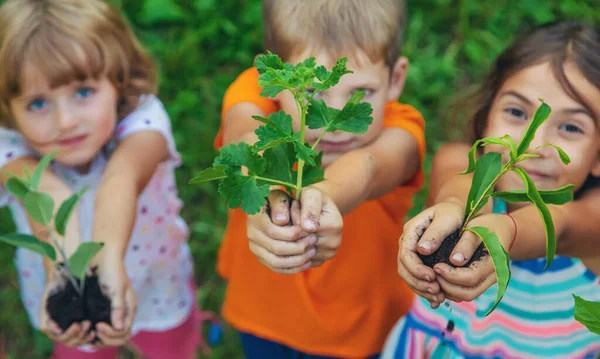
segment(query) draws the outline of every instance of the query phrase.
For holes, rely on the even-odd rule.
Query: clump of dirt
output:
[[[446,238],[436,252],[429,255],[424,255],[418,254],[423,263],[427,266],[431,268],[438,263],[444,263],[454,267],[454,266],[450,261],[450,256],[460,237],[461,229],[459,229]],[[488,253],[483,243],[481,243],[469,261],[464,266],[468,266],[475,261],[479,260],[488,254]]]
[[[64,331],[68,329],[73,323],[80,323],[88,319],[91,323],[90,330],[95,330],[97,323],[102,322],[112,325],[110,316],[111,304],[111,300],[103,292],[94,269],[92,275],[86,277],[84,291],[81,295],[70,280],[66,280],[66,285],[49,295],[47,302],[47,310],[51,319]],[[80,282],[77,278],[76,282],[79,287]]]

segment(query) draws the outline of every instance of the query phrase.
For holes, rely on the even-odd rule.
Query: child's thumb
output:
[[[126,293],[122,292],[117,294],[112,298],[111,309],[111,321],[112,325],[115,330],[123,330],[124,324],[123,326],[126,309],[124,294]]]

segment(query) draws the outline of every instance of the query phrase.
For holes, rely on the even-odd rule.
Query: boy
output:
[[[227,320],[241,332],[242,342],[247,358],[280,358],[329,356],[349,358],[364,358],[377,355],[396,319],[408,311],[413,297],[412,291],[395,274],[397,245],[406,213],[412,205],[412,197],[422,184],[420,165],[425,153],[423,118],[414,108],[395,102],[403,89],[408,63],[398,52],[404,21],[404,7],[401,0],[316,0],[309,2],[298,0],[264,0],[265,48],[294,64],[314,55],[318,63],[330,68],[339,56],[349,57],[348,66],[354,73],[343,77],[337,86],[314,97],[323,100],[331,107],[341,108],[355,91],[364,91],[373,108],[373,122],[366,134],[328,133],[316,149],[324,151],[325,181],[304,189],[300,204],[294,202],[290,214],[286,209],[288,204],[281,192],[273,191],[270,199],[273,223],[264,212],[250,217],[238,209],[229,212],[229,223],[219,255],[218,272],[229,281],[223,311]],[[228,143],[256,141],[254,130],[259,124],[250,115],[265,116],[279,108],[293,115],[296,131],[299,123],[292,95],[284,91],[275,101],[260,97],[256,69],[248,69],[230,86],[224,98],[221,130],[215,141],[217,149]],[[312,143],[321,134],[317,131],[306,131],[306,141]],[[291,214],[294,225],[285,227]],[[343,231],[340,214],[345,215]]]

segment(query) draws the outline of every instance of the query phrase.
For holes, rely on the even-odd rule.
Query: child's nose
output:
[[[70,110],[67,106],[59,106],[57,112],[57,119],[58,127],[62,130],[68,130],[73,128],[77,126],[79,121],[78,122],[77,116],[74,111]]]
[[[544,124],[539,127],[529,147],[528,152],[531,153],[537,153],[544,156],[544,152],[548,150],[548,147],[540,147],[544,145],[544,144],[551,143],[551,139],[549,138],[551,135],[549,127]]]

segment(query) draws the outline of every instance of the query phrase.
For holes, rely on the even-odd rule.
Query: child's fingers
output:
[[[440,293],[440,287],[436,281],[430,282],[421,280],[411,275],[405,266],[399,260],[398,265],[398,272],[401,277],[413,291],[417,292],[421,296],[429,300],[433,300],[438,301]]]
[[[310,266],[309,260],[317,253],[314,248],[309,250],[305,253],[300,255],[283,257],[274,255],[263,248],[258,246],[256,246],[251,248],[251,250],[258,258],[261,262],[275,272],[288,274],[289,273],[294,272],[294,269],[303,268],[307,263],[309,268]]]
[[[296,274],[311,268],[312,264],[311,260],[301,265],[294,267],[283,268],[279,268],[273,267],[268,263],[260,258],[258,258],[261,263],[271,270],[276,273],[283,274]]]
[[[277,191],[272,191],[268,199],[269,204],[271,211],[271,219],[273,223],[280,226],[284,226],[289,224],[290,220],[290,198],[288,194],[282,191],[276,190]]]
[[[256,254],[252,248],[261,248],[276,256],[294,256],[303,254],[307,252],[309,248],[313,246],[318,241],[315,235],[308,236],[293,242],[277,240],[272,239],[259,232],[249,235],[250,244],[250,248],[256,256]]]
[[[72,347],[75,345],[75,341],[78,337],[81,330],[81,326],[80,323],[73,323],[65,332],[57,337],[56,336],[56,340],[62,343],[66,346],[68,347]]]
[[[324,249],[318,248],[316,252],[316,255],[310,260],[313,261],[313,267],[315,266],[314,263],[316,261],[321,261],[323,262],[331,259],[334,258],[337,253],[337,250],[328,249]]]
[[[495,277],[489,277],[482,283],[475,287],[466,287],[450,283],[443,278],[438,276],[438,282],[440,286],[448,298],[456,302],[467,301],[472,301],[478,297],[486,291],[489,287],[495,283]]]
[[[85,321],[81,323],[81,329],[78,334],[78,335],[73,338],[70,342],[70,346],[74,347],[83,345],[89,343],[85,341],[88,336],[88,332],[91,326],[91,324],[89,321]]]
[[[454,284],[466,287],[474,287],[479,285],[491,276],[495,277],[495,272],[493,263],[489,257],[480,261],[473,263],[468,267],[453,267],[443,263],[439,263],[434,266],[434,271],[438,274],[438,278],[442,277],[447,281]]]
[[[293,200],[291,204],[290,211],[290,215],[292,220],[292,224],[300,226],[301,217],[300,210],[300,202],[296,200]]]
[[[418,243],[418,252],[423,255],[428,255],[436,251],[440,246],[444,239],[457,230],[461,224],[454,216],[445,216],[437,214],[432,218],[428,218],[431,222],[428,224],[420,223],[420,227],[415,229],[416,232],[421,231],[422,235]]]
[[[137,302],[135,294],[132,288],[128,288],[126,294],[126,298],[127,310],[126,315],[124,319],[125,326],[124,330],[130,334],[134,320],[137,309]]]
[[[480,238],[472,232],[468,231],[464,231],[455,247],[454,248],[450,257],[450,261],[456,266],[462,266],[468,262],[479,246],[482,242]]]
[[[433,269],[428,267],[424,265],[422,261],[416,253],[404,247],[402,242],[400,242],[401,247],[398,254],[398,263],[403,265],[406,269],[410,275],[421,280],[432,282],[436,280],[436,275]]]
[[[106,323],[99,323],[96,325],[97,331],[97,335],[105,346],[117,346],[123,344],[129,340],[129,333],[123,330],[119,331],[116,330],[111,326]]]
[[[279,226],[275,224],[271,223],[269,218],[265,216],[265,220],[269,222],[264,222],[258,225],[248,225],[247,229],[247,233],[248,237],[252,239],[260,234],[266,235],[268,237],[275,240],[286,241],[294,241],[301,237],[305,234],[301,227],[297,226]],[[253,218],[252,220],[254,224],[257,219]]]
[[[316,231],[319,226],[320,219],[323,202],[322,192],[315,188],[308,187],[302,191],[300,202],[301,219],[300,223],[304,230],[310,232]]]

